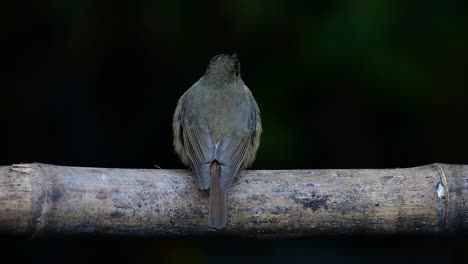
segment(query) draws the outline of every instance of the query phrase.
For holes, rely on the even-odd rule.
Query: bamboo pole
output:
[[[0,167],[0,232],[23,236],[78,235],[173,236],[193,236],[219,234],[246,237],[266,237],[277,238],[306,236],[318,234],[346,235],[355,234],[375,234],[466,233],[468,229],[468,165],[435,164],[404,169],[296,170],[265,170],[241,172],[227,194],[228,222],[226,229],[214,230],[207,225],[208,192],[195,189],[189,170],[163,170],[90,168],[68,167],[34,163]]]

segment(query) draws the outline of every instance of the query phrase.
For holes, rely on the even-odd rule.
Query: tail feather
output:
[[[210,185],[209,210],[209,225],[215,228],[219,229],[223,228],[226,224],[227,216],[227,211],[225,197],[225,192],[221,189],[220,184],[220,169],[221,169],[220,165],[217,161],[213,161],[210,168],[210,174],[211,178]]]

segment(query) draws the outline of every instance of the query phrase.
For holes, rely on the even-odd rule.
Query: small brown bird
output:
[[[250,91],[241,79],[240,72],[240,64],[236,54],[232,55],[219,54],[212,58],[204,75],[189,89],[180,98],[174,114],[173,121],[174,148],[184,164],[190,166],[193,172],[196,185],[202,189],[210,189],[209,208],[209,225],[218,229],[223,228],[226,224],[226,209],[225,194],[239,171],[249,166],[254,160],[260,141],[260,135],[262,131],[259,108]]]

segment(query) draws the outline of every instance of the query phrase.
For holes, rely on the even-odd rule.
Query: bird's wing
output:
[[[238,172],[238,171],[244,167],[244,163],[247,156],[250,153],[252,145],[252,138],[248,136],[241,137],[225,136],[219,143],[217,151],[216,159],[220,162],[221,166],[221,178],[219,183],[221,188],[225,190],[230,186]]]
[[[215,142],[213,133],[204,131],[197,126],[189,124],[188,120],[184,120],[182,131],[185,150],[193,170],[196,183],[200,189],[207,189],[210,184],[210,167],[211,163],[214,159],[215,147]]]
[[[181,96],[178,102],[173,118],[173,144],[175,151],[178,155],[183,163],[186,165],[190,165],[190,162],[185,152],[184,140],[183,131],[183,117],[185,113],[186,109],[185,104],[185,99],[187,92]]]
[[[262,131],[258,107],[249,90],[247,89],[245,100],[249,102],[248,107],[243,106],[238,110],[242,113],[241,115],[246,122],[242,128],[244,132],[239,135],[225,135],[217,145],[216,154],[215,158],[221,163],[221,172],[220,187],[225,191],[232,183],[239,170],[243,169],[250,165],[253,161],[259,144],[259,137]]]
[[[174,140],[174,145],[176,153],[180,156],[184,164],[191,166],[193,171],[196,185],[202,189],[208,189],[210,182],[210,164],[213,159],[215,150],[215,143],[212,133],[203,131],[197,124],[189,122],[188,117],[192,113],[189,113],[188,105],[193,96],[192,89],[189,89],[179,100],[174,116],[173,124]]]

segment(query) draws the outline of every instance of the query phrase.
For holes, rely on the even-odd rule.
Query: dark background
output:
[[[261,108],[264,132],[254,169],[327,168],[380,168],[417,166],[435,162],[468,164],[468,74],[468,13],[461,1],[418,1],[366,0],[330,1],[245,0],[193,2],[177,0],[158,1],[140,0],[132,1],[56,0],[52,1],[5,1],[0,4],[1,37],[0,126],[1,140],[0,165],[25,162],[39,162],[63,165],[132,168],[183,168],[172,150],[171,121],[177,99],[203,74],[210,58],[219,53],[240,52],[243,80],[250,88]],[[282,241],[145,240],[109,239],[99,240],[77,239],[29,241],[2,239],[2,250],[25,261],[101,260],[118,259],[176,263],[180,260],[202,263],[216,261],[223,254],[233,256],[233,260],[266,260],[280,263],[290,260],[333,262],[371,262],[384,260],[411,263],[418,262],[461,261],[468,239],[458,237],[365,237],[361,238],[317,238]]]

